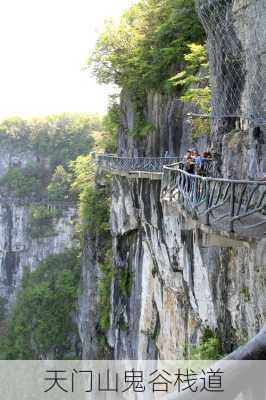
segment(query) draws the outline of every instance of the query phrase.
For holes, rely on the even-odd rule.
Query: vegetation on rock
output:
[[[199,344],[197,347],[192,349],[190,357],[191,359],[200,360],[218,360],[224,357],[224,354],[222,348],[222,343],[219,337],[214,334],[211,329],[207,328],[205,328]]]
[[[95,49],[88,61],[100,83],[114,83],[133,94],[143,94],[144,90],[162,88],[170,77],[174,66],[181,65],[184,59],[184,55],[187,43],[203,41],[204,37],[203,29],[196,15],[194,1],[190,0],[141,0],[123,15],[118,26],[109,21],[99,38]]]
[[[196,14],[194,0],[140,0],[137,4],[133,5],[122,17],[118,26],[109,20],[100,36],[95,48],[88,60],[88,65],[92,70],[99,83],[114,83],[123,89],[130,97],[134,105],[134,127],[131,133],[133,137],[139,140],[144,138],[155,129],[147,119],[146,112],[146,96],[149,91],[157,91],[163,93],[169,93],[174,91],[176,80],[171,78],[175,71],[186,75],[186,72],[181,72],[186,62],[188,66],[188,71],[191,72],[190,64],[198,64],[194,67],[200,67],[206,62],[202,58],[202,45],[205,39],[205,34]],[[205,99],[210,95],[206,87],[201,90],[193,91],[193,89],[186,93],[185,98],[198,102],[198,95],[200,95],[200,102],[205,104]],[[193,55],[185,55],[189,44]]]
[[[37,270],[31,273],[26,270],[23,277],[22,286],[18,294],[16,303],[11,315],[7,330],[7,335],[1,338],[0,353],[2,359],[35,359],[52,358],[56,359],[77,358],[79,354],[77,347],[79,343],[76,324],[74,322],[74,318],[77,307],[78,286],[79,284],[81,267],[80,258],[78,250],[72,250],[63,254],[49,257],[39,265]]]
[[[31,205],[30,208],[30,215],[29,226],[28,230],[32,238],[40,238],[50,236],[55,234],[53,223],[53,218],[58,218],[62,215],[61,208],[55,207],[50,207],[46,205]]]
[[[92,150],[95,143],[94,137],[95,133],[102,130],[102,121],[100,117],[91,115],[69,114],[63,114],[39,119],[25,120],[18,118],[13,118],[5,120],[0,123],[0,145],[11,149],[15,147],[18,152],[25,153],[29,151],[28,158],[35,158],[25,166],[18,165],[10,167],[6,174],[0,180],[0,184],[1,190],[18,197],[46,197],[52,200],[64,200],[69,199],[71,179],[69,164],[79,156],[86,155]]]
[[[26,166],[21,168],[19,167],[11,167],[1,179],[0,177],[0,184],[1,190],[6,192],[12,196],[17,196],[15,197],[21,198],[29,196],[40,196],[43,192],[44,187],[43,185],[47,180],[47,176],[44,170],[36,163],[31,162]]]

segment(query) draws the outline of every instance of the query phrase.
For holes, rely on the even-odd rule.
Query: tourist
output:
[[[204,171],[204,167],[203,169],[204,164],[203,164],[204,162],[202,157],[197,150],[196,152],[195,150],[194,155],[194,159],[196,174],[199,175],[203,175]]]
[[[187,172],[191,174],[194,174],[195,172],[195,165],[194,160],[192,156],[192,154],[189,158],[188,156],[185,166],[186,173]]]
[[[188,160],[192,158],[192,155],[193,151],[189,149],[189,151],[188,149],[183,159],[184,163],[186,164]]]
[[[186,167],[188,162],[191,158],[192,154],[192,150],[187,150],[187,151],[183,158],[181,162],[179,162],[179,168],[183,170],[184,168],[186,171]]]

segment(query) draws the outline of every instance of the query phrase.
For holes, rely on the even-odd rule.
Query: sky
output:
[[[104,113],[107,108],[108,95],[112,92],[113,88],[98,85],[89,72],[82,69],[89,54],[93,48],[106,19],[111,17],[118,20],[120,15],[137,0],[0,0],[0,118],[16,115],[23,117],[39,116],[63,112],[81,112]]]

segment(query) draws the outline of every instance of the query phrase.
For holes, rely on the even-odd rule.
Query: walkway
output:
[[[131,158],[119,157],[115,155],[98,155],[97,160],[99,167],[112,173],[122,175],[126,174],[136,178],[150,177],[152,180],[152,174],[156,174],[157,179],[162,180],[162,187],[161,196],[162,200],[183,207],[190,215],[206,225],[210,225],[217,231],[224,231],[232,233],[244,234],[249,237],[260,238],[265,237],[266,225],[266,181],[233,180],[210,177],[205,177],[190,174],[179,168],[180,166],[178,158],[166,157],[168,158]]]
[[[97,161],[98,165],[103,169],[109,172],[113,173],[117,175],[128,176],[132,178],[139,178],[155,180],[161,180],[162,178],[164,166],[165,166],[179,162],[179,158],[175,157],[157,157],[159,158],[137,157],[132,158],[126,157],[118,157],[117,155],[107,154],[102,155],[97,155]]]
[[[162,199],[168,202],[181,204],[186,210],[191,215],[207,225],[210,225],[219,231],[228,231],[232,233],[247,234],[251,237],[264,237],[266,229],[266,181],[233,180],[192,175],[180,169],[178,164],[164,167],[164,172],[162,184]]]

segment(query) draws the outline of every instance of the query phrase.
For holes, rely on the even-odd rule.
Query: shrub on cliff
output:
[[[72,177],[70,173],[68,173],[62,165],[60,165],[56,167],[56,168],[51,179],[47,189],[48,189],[48,194],[49,200],[54,200],[59,201],[68,200],[71,196],[70,188]]]
[[[6,338],[2,338],[0,345],[0,356],[4,359],[37,359],[51,357],[55,359],[63,359],[69,357],[77,357],[76,351],[72,344],[78,339],[77,328],[74,322],[74,317],[77,307],[78,288],[79,284],[81,267],[78,250],[72,250],[60,255],[51,256],[41,263],[36,271],[32,273],[28,271],[24,273],[21,290],[18,294],[16,303],[12,312],[8,326]]]
[[[202,42],[204,37],[203,29],[196,15],[194,0],[141,0],[122,16],[120,23],[116,25],[109,21],[99,38],[95,49],[88,61],[95,75],[100,83],[114,83],[127,90],[133,95],[144,93],[146,89],[161,89],[170,77],[174,66],[180,65],[183,61],[187,43]]]
[[[33,197],[38,199],[50,196],[50,200],[66,200],[70,198],[71,194],[70,190],[71,178],[69,167],[69,163],[78,157],[87,155],[93,148],[95,141],[94,137],[95,133],[102,130],[102,120],[98,115],[68,114],[61,114],[38,119],[33,119],[25,120],[18,118],[12,118],[0,122],[0,146],[4,146],[5,151],[9,152],[13,155],[15,148],[17,155],[17,159],[15,164],[8,169],[6,173],[0,180],[0,188],[5,190],[10,195],[18,197]],[[26,160],[30,161],[25,167]]]
[[[73,179],[71,187],[72,192],[79,197],[79,207],[81,222],[81,228],[82,232],[88,231],[93,239],[98,235],[105,235],[107,231],[109,232],[110,197],[110,195],[108,188],[108,180],[106,177],[105,185],[101,187],[96,185],[95,179],[96,167],[94,160],[89,156],[81,156],[74,160],[70,165],[73,176]]]
[[[0,177],[0,183],[1,189],[7,192],[11,195],[18,197],[24,197],[32,195],[39,195],[43,192],[44,186],[43,184],[46,180],[47,176],[44,170],[36,163],[31,163],[27,166],[22,168],[16,167],[11,167],[1,179]]]

